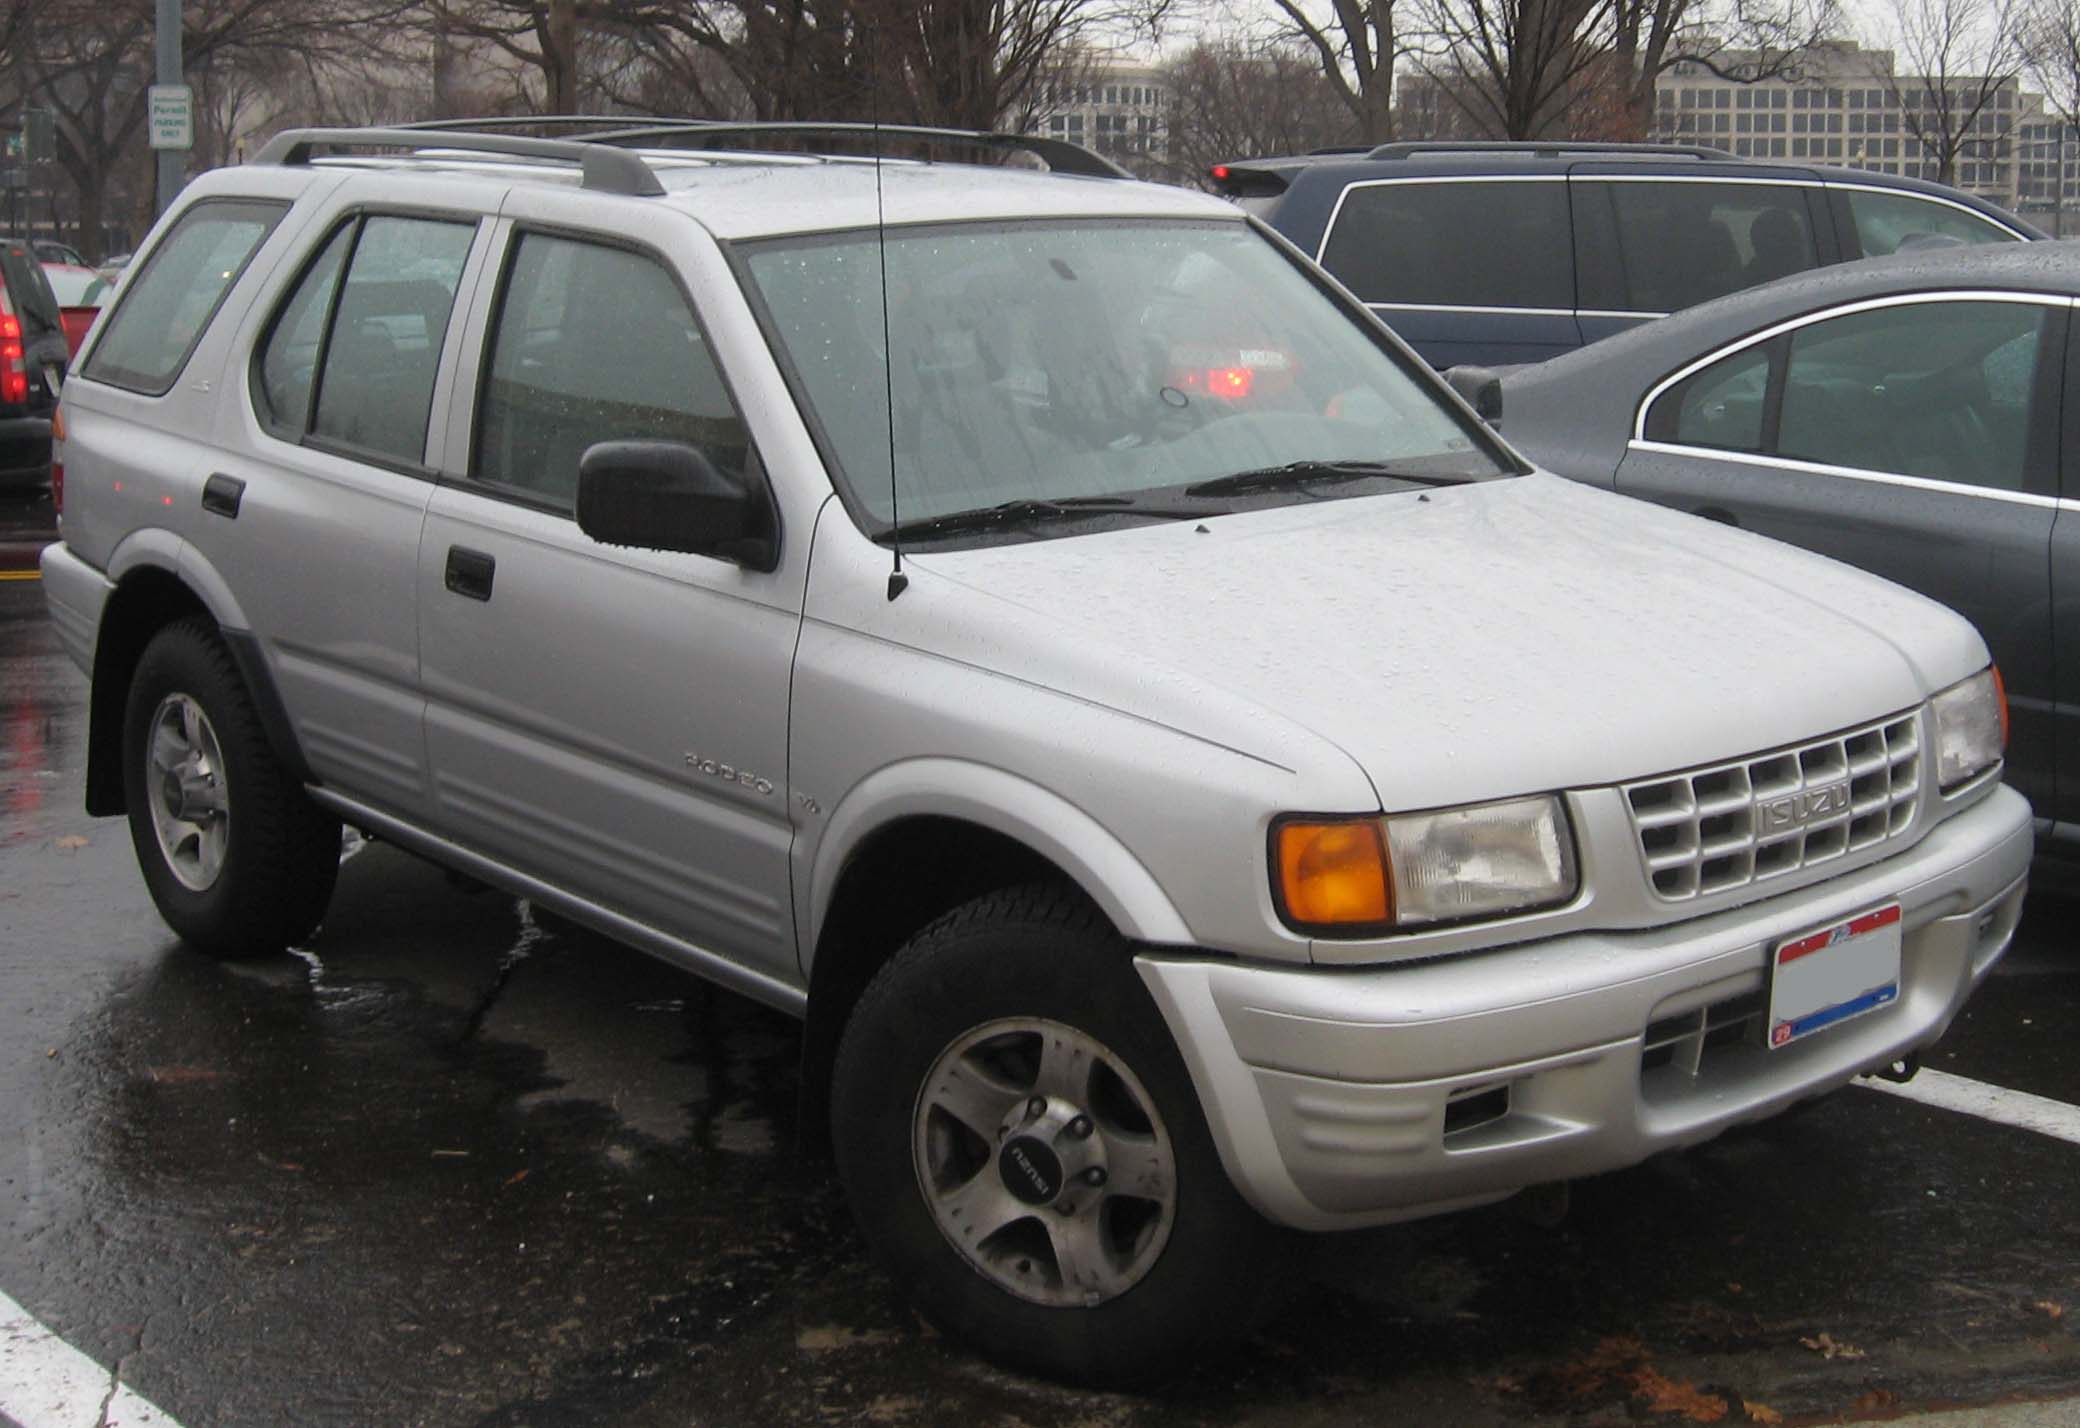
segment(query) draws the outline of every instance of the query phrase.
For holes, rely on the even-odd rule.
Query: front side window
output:
[[[492,333],[472,476],[564,511],[574,509],[580,458],[596,442],[627,439],[664,440],[694,445],[720,470],[743,472],[750,457],[750,439],[686,298],[666,268],[650,257],[615,247],[538,233],[524,233],[513,256]]]
[[[1023,500],[1120,507],[1164,489],[1197,499],[1192,487],[1231,476],[1302,472],[1292,500],[1369,492],[1365,484],[1332,481],[1337,463],[1355,463],[1384,481],[1481,479],[1513,470],[1505,456],[1453,410],[1364,323],[1242,222],[1031,222],[866,232],[766,242],[749,249],[748,265],[770,331],[855,516],[883,531],[900,508],[902,523]]]
[[[312,436],[414,466],[423,463],[428,422],[441,350],[465,260],[476,232],[474,223],[372,214],[360,222],[326,335],[310,428]]]
[[[83,372],[86,377],[150,395],[160,395],[170,389],[211,319],[257,249],[281,218],[288,205],[274,202],[202,201],[187,210],[147,257],[141,269],[129,277]]]
[[[1971,245],[2019,241],[2018,235],[1973,212],[1912,195],[1849,187],[1844,192],[1862,254],[1867,257],[1885,256],[1905,248],[1958,244]]]
[[[1322,264],[1367,303],[1572,310],[1575,305],[1572,232],[1565,181],[1400,182],[1353,186],[1346,191],[1322,254]]]
[[[1786,185],[1676,182],[1612,182],[1597,186],[1607,189],[1615,218],[1626,311],[1673,312],[1735,291],[1817,266],[1818,258],[1803,190]]]

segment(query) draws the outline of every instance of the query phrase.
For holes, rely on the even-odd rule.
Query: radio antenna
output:
[[[891,335],[886,246],[886,225],[882,167],[881,104],[882,71],[879,63],[880,47],[878,40],[869,49],[870,103],[874,147],[873,162],[876,204],[877,265],[879,272],[884,355],[884,392],[887,422],[893,566],[887,582],[887,598],[891,603],[907,589],[909,581],[902,564],[898,487],[894,438],[893,370],[894,356]]]

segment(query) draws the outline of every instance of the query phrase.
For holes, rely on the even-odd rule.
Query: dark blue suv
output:
[[[1919,246],[2020,241],[2047,236],[1993,204],[1939,184],[1860,171],[1743,159],[1706,147],[1577,143],[1422,142],[1225,163],[1211,171],[1216,185],[1313,256],[1435,366],[1537,362],[1672,311],[1794,272]]]

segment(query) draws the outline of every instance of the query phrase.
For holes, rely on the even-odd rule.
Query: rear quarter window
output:
[[[205,200],[188,209],[148,255],[141,270],[129,279],[82,376],[148,395],[164,395],[172,386],[229,291],[288,207],[283,203],[240,200]]]
[[[2020,241],[2018,235],[1967,209],[1909,194],[1846,187],[1839,191],[1846,202],[1855,236],[1863,256],[1874,257],[1934,244],[1972,245]]]
[[[0,244],[0,281],[17,315],[21,317],[30,338],[62,330],[58,305],[39,262],[27,246],[19,243]]]
[[[1572,310],[1575,305],[1572,234],[1565,181],[1555,180],[1402,181],[1353,185],[1345,191],[1322,253],[1322,265],[1369,304]]]

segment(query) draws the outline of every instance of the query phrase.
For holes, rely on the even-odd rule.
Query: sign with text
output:
[[[193,91],[188,85],[153,85],[149,91],[149,144],[153,150],[187,150],[193,147]]]

